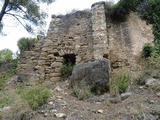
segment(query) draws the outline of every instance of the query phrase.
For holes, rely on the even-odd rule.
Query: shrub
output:
[[[12,56],[13,54],[11,50],[7,49],[4,49],[0,51],[0,62],[4,62],[11,61],[13,59]]]
[[[113,82],[111,86],[111,87],[115,88],[116,91],[117,89],[118,93],[121,93],[119,94],[126,92],[127,89],[129,85],[130,77],[129,75],[125,73],[120,73],[122,74],[119,74],[116,76],[115,77],[113,80]]]
[[[153,24],[153,31],[154,37],[154,41],[156,45],[160,45],[160,11],[159,13],[160,9],[160,0],[144,0],[138,8],[137,10],[140,15],[143,19],[147,21],[148,24]]]
[[[140,0],[121,0],[116,4],[112,6],[114,7],[112,7],[110,15],[112,20],[115,21],[121,21],[125,20],[127,13],[128,15],[131,10],[134,11],[135,11],[135,9]]]
[[[47,88],[42,87],[40,86],[32,88],[25,89],[25,85],[21,85],[18,91],[18,92],[22,97],[23,98],[26,100],[33,110],[37,109],[39,106],[43,105],[50,96],[51,94],[50,90]]]
[[[83,100],[88,98],[94,95],[92,93],[91,91],[91,87],[89,86],[84,86],[81,88],[76,87],[78,86],[74,86],[73,89],[74,93],[73,91],[74,96],[78,98],[79,100]]]
[[[61,72],[61,76],[62,78],[66,78],[70,76],[72,73],[72,72],[74,65],[70,63],[71,64],[66,64],[62,65],[60,72]]]
[[[21,38],[18,42],[17,44],[19,48],[20,52],[26,51],[30,51],[35,45],[36,42],[37,44],[38,40],[34,38]]]
[[[142,57],[146,58],[151,57],[152,54],[154,50],[154,48],[151,44],[147,43],[148,44],[145,44],[142,50]]]

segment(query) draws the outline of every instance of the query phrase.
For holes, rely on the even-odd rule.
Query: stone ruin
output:
[[[140,19],[140,18],[136,13],[132,13],[128,16],[126,21],[118,23],[112,22],[108,15],[108,11],[107,6],[104,2],[99,2],[92,5],[91,10],[78,11],[74,13],[69,14],[62,16],[52,16],[52,20],[50,24],[48,32],[46,37],[39,38],[39,41],[35,46],[32,51],[24,51],[23,55],[21,58],[17,69],[18,73],[18,79],[31,79],[43,81],[44,80],[56,81],[59,80],[61,75],[60,70],[63,63],[69,59],[75,64],[85,63],[90,60],[106,58],[110,60],[111,64],[112,70],[114,70],[125,67],[130,70],[135,71],[139,69],[139,67],[137,67],[136,60],[139,56],[142,49],[145,43],[152,43],[154,37],[152,33],[152,25],[146,25],[146,22]]]

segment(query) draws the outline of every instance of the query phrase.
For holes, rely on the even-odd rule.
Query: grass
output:
[[[6,80],[12,76],[14,74],[10,72],[8,73],[6,73],[0,74],[0,90],[2,90],[5,86],[5,80]]]
[[[79,100],[83,100],[88,98],[94,95],[92,93],[91,91],[91,87],[89,86],[84,86],[81,88],[76,87],[78,86],[74,86],[73,89],[74,93],[73,91],[73,95],[79,99]]]
[[[110,91],[111,93],[117,95],[115,94],[120,94],[126,92],[126,91],[129,86],[129,82],[131,78],[130,78],[129,74],[125,73],[122,73],[118,74],[114,77],[112,82],[110,86]]]
[[[10,105],[12,101],[10,96],[9,96],[7,92],[1,91],[0,92],[0,108],[2,108],[9,105],[9,103]]]
[[[20,94],[23,99],[30,105],[33,110],[36,110],[39,106],[43,105],[46,101],[51,95],[51,93],[49,89],[41,86],[33,87],[32,88],[30,87],[27,88],[25,85],[26,84],[21,84],[18,88],[17,93]]]
[[[61,76],[63,79],[69,77],[72,73],[72,72],[74,65],[70,64],[66,65],[65,63],[64,65],[62,65],[60,72],[61,72]]]

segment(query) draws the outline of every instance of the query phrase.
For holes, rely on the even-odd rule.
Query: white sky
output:
[[[0,36],[0,50],[7,48],[11,49],[14,53],[18,50],[17,43],[18,40],[23,37],[31,37],[31,35],[24,30],[24,28],[12,19],[8,17],[6,19],[6,17],[4,18],[5,24],[4,28],[3,30],[6,35],[7,36]],[[90,8],[93,3],[100,1],[103,1],[101,0],[56,0],[56,2],[55,2],[49,6],[49,7],[45,4],[41,6],[42,8],[43,9],[49,13],[48,23],[48,25],[51,18],[50,16],[53,14],[57,15],[60,14],[64,14],[68,13],[74,9],[78,10],[82,10],[85,9]],[[0,0],[0,2],[0,11],[2,4]],[[113,0],[113,1],[117,2],[119,0]]]

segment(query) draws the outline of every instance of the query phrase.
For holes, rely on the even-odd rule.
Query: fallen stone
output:
[[[12,108],[9,106],[1,108],[0,107],[0,112],[9,110],[10,109]]]
[[[49,105],[53,105],[53,102],[51,101],[50,100]]]
[[[133,94],[130,92],[126,92],[128,93],[122,93],[121,96],[121,100],[124,100],[131,96]]]
[[[102,114],[104,111],[101,109],[97,111],[97,112]]]
[[[152,78],[148,78],[145,82],[145,85],[148,87],[154,86],[158,84],[160,84],[160,81],[156,79]]]
[[[155,94],[158,95],[156,96],[160,97],[160,92],[159,92]]]
[[[121,97],[120,96],[116,96],[118,97],[110,98],[109,99],[110,102],[115,104],[121,102]]]
[[[44,117],[47,117],[49,115],[46,113],[45,112]]]
[[[66,118],[66,114],[62,113],[55,113],[54,115],[58,118]]]

